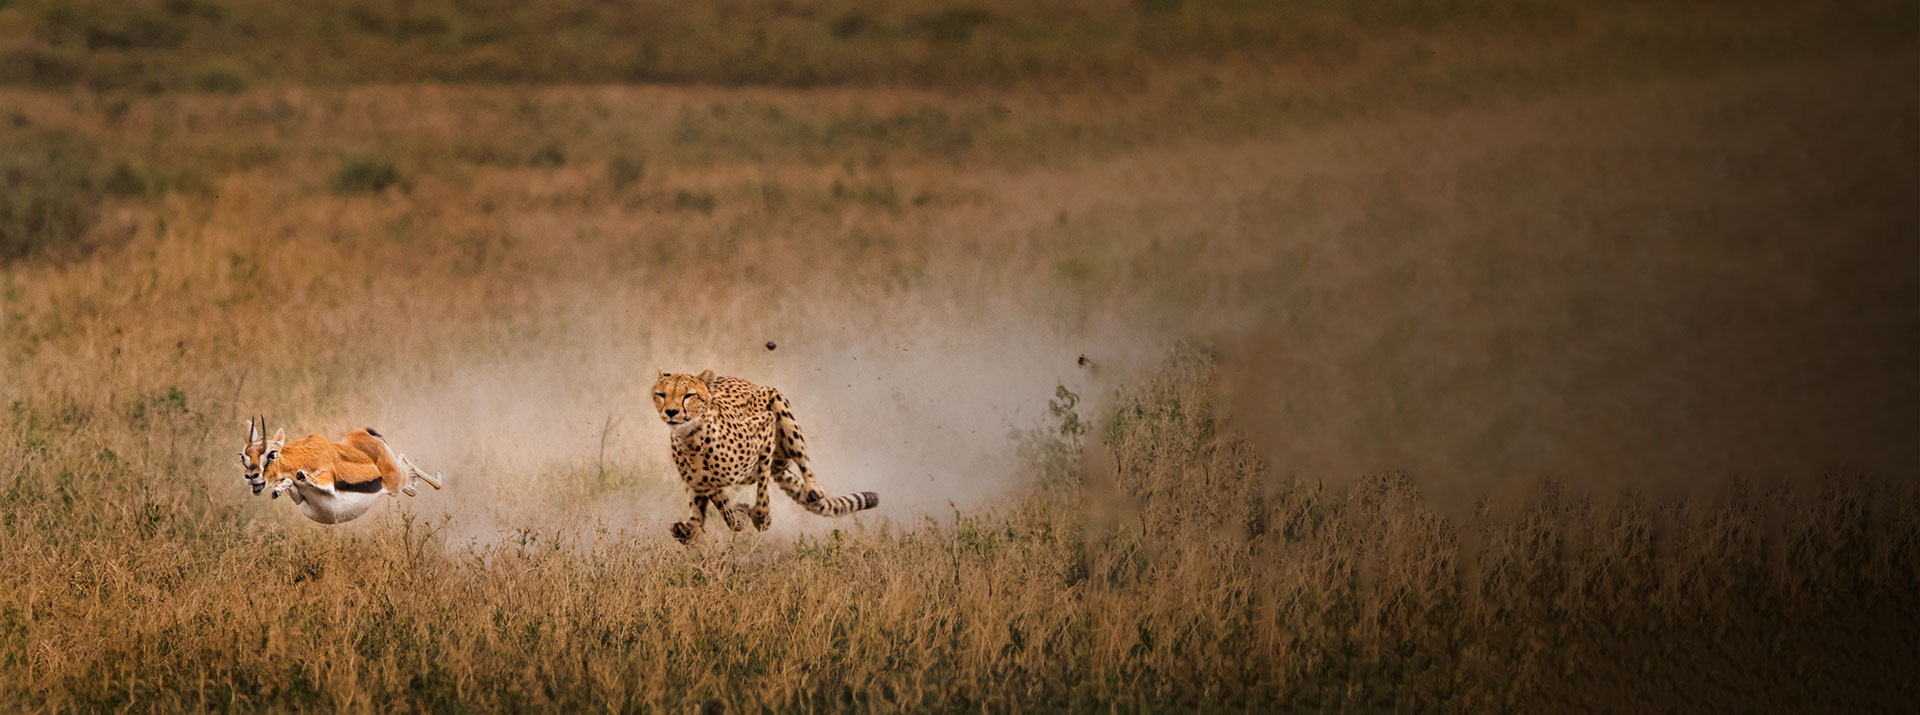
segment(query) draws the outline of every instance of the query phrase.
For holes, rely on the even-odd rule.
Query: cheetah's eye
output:
[[[655,397],[663,399],[667,396],[663,392],[655,392]]]

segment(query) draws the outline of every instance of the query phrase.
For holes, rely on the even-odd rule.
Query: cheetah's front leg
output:
[[[690,516],[685,520],[672,524],[670,530],[674,538],[684,544],[690,544],[693,538],[701,532],[704,524],[706,506],[709,501],[709,497],[690,491]]]

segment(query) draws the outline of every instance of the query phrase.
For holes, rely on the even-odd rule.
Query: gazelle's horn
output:
[[[247,418],[248,438],[249,443],[258,441],[257,432],[260,426],[258,421],[254,418]]]

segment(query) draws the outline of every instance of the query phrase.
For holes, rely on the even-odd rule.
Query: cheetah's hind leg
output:
[[[711,500],[727,525],[733,532],[740,532],[744,530],[749,520],[748,508],[744,504],[730,503],[727,497],[723,495],[714,495]]]
[[[771,520],[768,480],[763,474],[756,487],[755,503],[748,513],[751,521],[756,530],[765,532],[770,526]]]

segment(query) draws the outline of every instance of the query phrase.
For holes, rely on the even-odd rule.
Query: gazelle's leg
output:
[[[305,503],[307,496],[307,490],[312,488],[311,484],[303,482],[296,483],[294,479],[286,479],[279,483],[272,492],[275,499],[284,492],[295,505],[301,505]]]
[[[331,475],[331,470],[323,469],[317,469],[311,474],[303,470],[296,471],[294,481],[298,482],[297,487],[304,487],[313,491],[331,493],[335,492],[334,481]]]
[[[426,482],[436,490],[442,489],[442,479],[440,474],[430,474],[419,467],[404,455],[400,455],[399,460],[409,471],[414,478]]]
[[[276,499],[282,492],[289,492],[294,503],[303,504],[309,492],[318,493],[330,493],[334,491],[330,477],[330,470],[317,470],[310,476],[306,470],[296,470],[293,477],[284,479],[274,487],[273,495]],[[323,478],[327,480],[323,483],[319,480]]]
[[[396,497],[403,493],[411,497],[414,493],[410,472],[400,459],[383,440],[376,438],[377,449],[383,451],[388,459],[383,462],[376,459],[376,464],[382,468],[380,476],[383,488],[388,495]]]
[[[686,520],[672,524],[670,530],[675,539],[687,545],[703,528],[706,507],[709,501],[709,497],[695,493],[689,488],[689,499],[690,515]]]
[[[418,477],[417,471],[404,454],[395,454],[395,460],[401,472],[401,492],[410,497],[415,496]]]
[[[371,429],[361,429],[350,432],[343,441],[346,445],[362,452],[372,460],[377,470],[382,491],[389,495],[396,496],[402,493],[413,493],[408,487],[408,472],[387,442]]]

